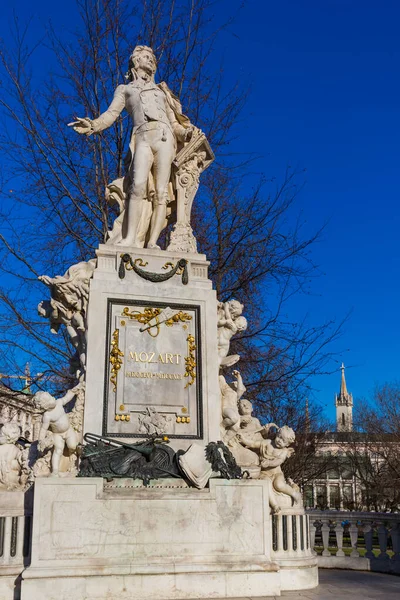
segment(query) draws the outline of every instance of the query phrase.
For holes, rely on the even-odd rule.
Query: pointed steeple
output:
[[[340,396],[344,397],[348,394],[345,377],[345,367],[343,362],[342,361],[341,370],[341,379]]]
[[[342,362],[341,369],[341,379],[340,392],[335,397],[337,431],[352,431],[352,419],[353,399],[352,394],[348,392],[345,376],[345,367]]]

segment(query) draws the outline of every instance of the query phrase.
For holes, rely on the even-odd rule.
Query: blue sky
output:
[[[333,395],[340,383],[340,360],[349,366],[346,373],[349,388],[355,397],[367,395],[376,383],[397,379],[399,368],[399,236],[400,44],[398,30],[400,19],[400,3],[395,1],[341,0],[245,0],[239,19],[220,39],[218,51],[226,57],[226,77],[251,80],[252,90],[241,127],[240,147],[263,154],[259,167],[269,176],[281,176],[287,164],[306,168],[305,186],[298,201],[311,230],[328,221],[322,240],[315,247],[313,255],[323,274],[313,285],[313,294],[298,298],[292,308],[293,314],[309,313],[318,323],[335,316],[339,320],[351,310],[352,314],[342,337],[333,350],[339,352],[337,374],[315,378],[315,398],[328,406],[328,415],[333,418]],[[56,28],[72,29],[77,16],[73,0],[58,4],[47,0],[36,0],[34,4],[23,0],[11,0],[3,10],[0,36],[7,40],[7,29],[13,10],[23,18],[34,14],[33,28],[39,33],[41,24],[51,18]],[[221,17],[241,2],[223,0],[214,10]]]

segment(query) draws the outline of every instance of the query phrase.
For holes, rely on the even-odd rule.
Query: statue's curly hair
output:
[[[133,77],[132,71],[135,71],[137,67],[137,60],[140,53],[144,51],[148,51],[153,56],[156,67],[157,67],[157,60],[153,50],[149,46],[139,45],[134,48],[134,49],[129,59],[128,67],[128,71],[125,77],[128,81],[132,81]]]
[[[277,435],[278,435],[285,440],[285,442],[289,445],[295,442],[295,433],[293,429],[286,425],[284,425],[277,430]]]

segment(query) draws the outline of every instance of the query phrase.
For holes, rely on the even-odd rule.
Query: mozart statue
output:
[[[148,248],[159,248],[157,242],[161,232],[168,222],[167,218],[176,203],[175,195],[177,187],[171,175],[172,163],[192,139],[199,139],[199,143],[193,146],[192,151],[185,156],[181,164],[176,163],[177,167],[195,163],[196,172],[191,183],[193,194],[197,191],[199,174],[214,158],[203,133],[192,125],[187,117],[183,115],[179,101],[164,82],[156,84],[154,78],[157,66],[156,59],[152,49],[146,46],[137,46],[130,57],[127,77],[128,83],[117,86],[110,107],[96,119],[80,118],[69,124],[76,132],[90,136],[109,128],[116,120],[124,108],[132,118],[133,127],[128,155],[125,160],[126,173],[124,178],[116,180],[107,186],[106,195],[109,200],[118,202],[121,212],[114,225],[109,242],[139,248],[146,244]],[[185,216],[183,208],[180,219],[190,226],[191,201]]]

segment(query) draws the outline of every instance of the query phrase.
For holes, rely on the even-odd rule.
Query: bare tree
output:
[[[398,511],[400,507],[400,382],[392,382],[376,387],[370,400],[362,400],[356,405],[355,424],[355,433],[347,434],[342,446],[345,451],[359,482],[362,493],[361,506],[369,510],[385,510]]]
[[[58,67],[42,82],[33,77],[35,53],[26,43],[27,30],[15,24],[15,51],[1,50],[4,91],[1,101],[3,124],[0,142],[2,157],[0,265],[2,271],[0,329],[0,367],[3,372],[17,372],[28,358],[33,363],[32,372],[41,371],[40,385],[46,385],[46,376],[59,387],[71,387],[71,377],[64,367],[72,351],[65,336],[50,336],[46,323],[38,318],[35,308],[44,292],[37,275],[63,273],[71,263],[91,258],[98,243],[104,241],[116,212],[105,200],[105,185],[123,173],[124,155],[130,133],[127,119],[122,117],[104,134],[87,139],[74,135],[65,125],[76,113],[95,118],[106,107],[117,84],[122,82],[133,44],[144,43],[153,47],[159,58],[159,79],[164,79],[179,96],[190,119],[204,130],[218,158],[206,174],[195,204],[194,225],[199,245],[212,261],[211,274],[221,301],[234,296],[245,302],[251,328],[235,343],[250,390],[261,406],[301,392],[308,377],[327,369],[331,354],[328,344],[340,334],[340,327],[331,321],[323,324],[291,323],[283,308],[295,294],[303,293],[316,270],[309,253],[320,232],[304,235],[301,219],[293,222],[293,208],[301,183],[301,174],[288,169],[282,183],[250,176],[251,154],[237,162],[229,147],[238,132],[236,126],[246,101],[248,88],[225,80],[223,68],[214,51],[217,37],[231,28],[232,19],[219,23],[213,21],[211,0],[149,0],[145,2],[121,0],[77,0],[81,23],[72,41],[67,41],[50,27],[46,36]]]

